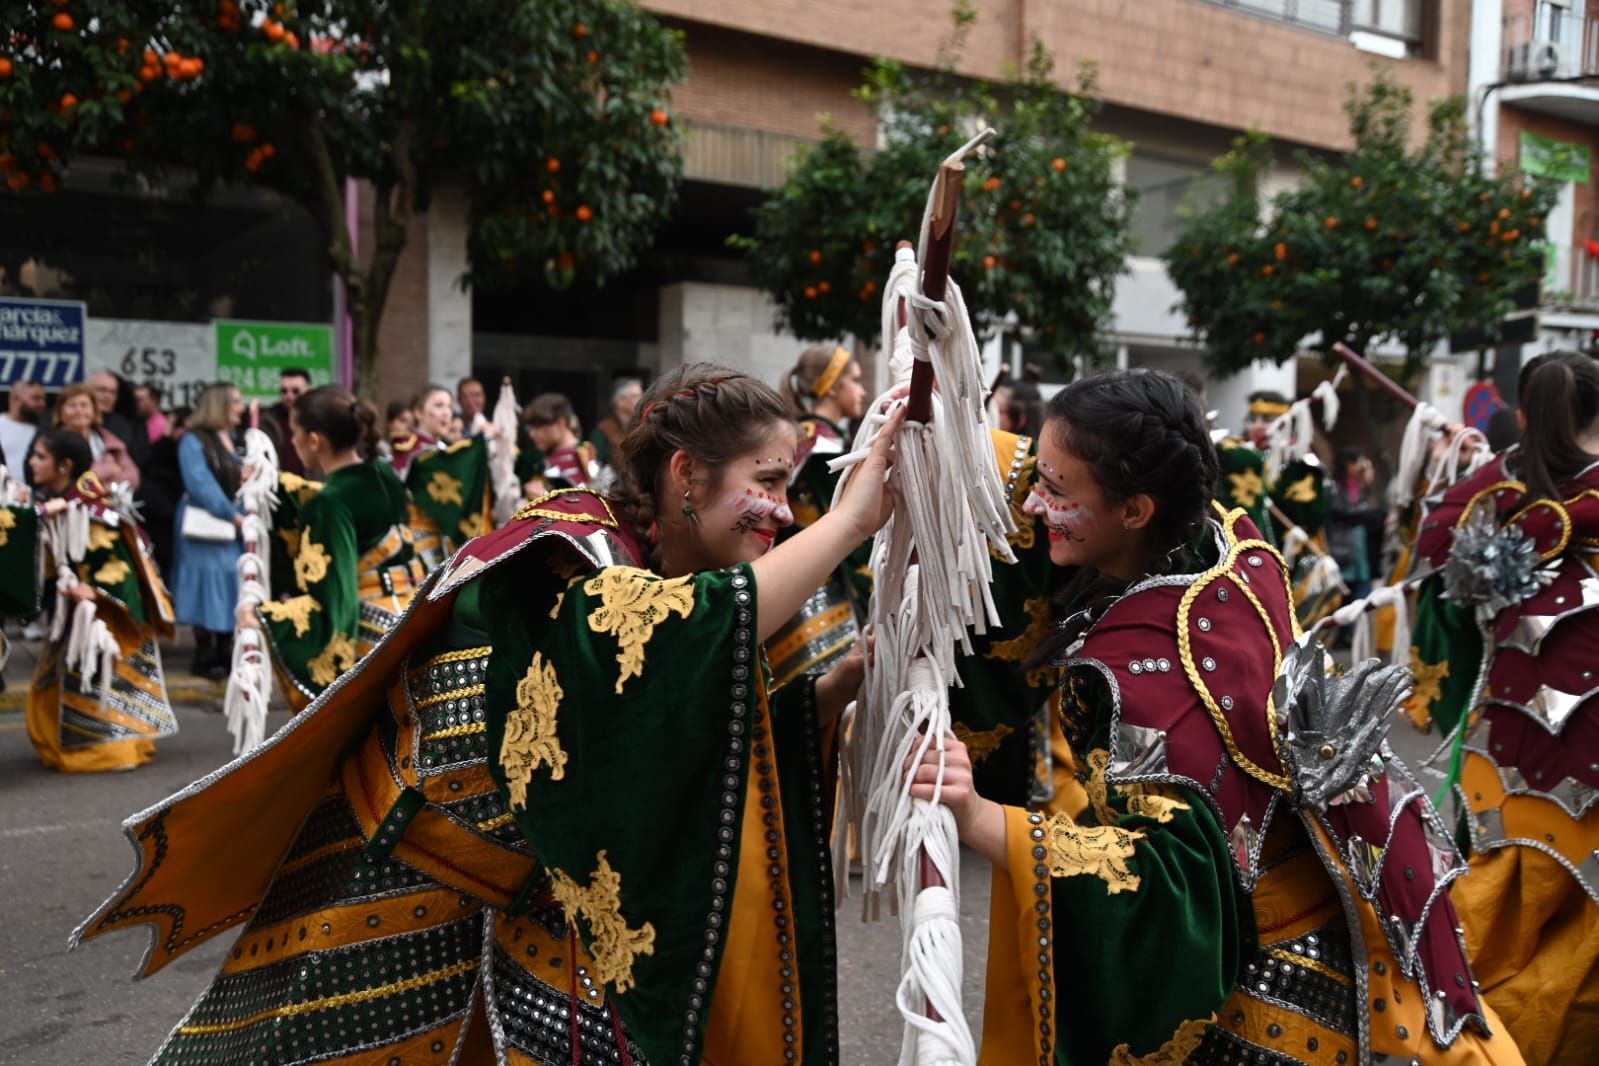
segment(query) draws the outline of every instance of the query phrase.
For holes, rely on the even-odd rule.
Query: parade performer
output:
[[[643,392],[643,385],[640,379],[632,377],[617,379],[612,386],[609,399],[609,413],[594,426],[595,431],[590,439],[598,462],[608,469],[616,464],[620,446]]]
[[[1424,504],[1416,554],[1433,572],[1421,587],[1411,652],[1417,677],[1413,715],[1436,722],[1450,739],[1436,760],[1457,784],[1472,872],[1452,889],[1486,1001],[1494,1007],[1532,1064],[1589,1064],[1599,1043],[1599,702],[1593,677],[1599,670],[1599,583],[1595,553],[1599,540],[1599,367],[1584,354],[1557,352],[1539,356],[1523,368],[1519,382],[1522,442]]]
[[[292,707],[299,711],[368,652],[398,621],[425,574],[413,556],[405,489],[382,460],[361,457],[376,448],[376,413],[340,387],[322,386],[302,395],[290,410],[291,441],[307,469],[319,470],[324,478],[315,494],[299,505],[288,578],[295,587],[290,597],[239,608],[238,627],[263,629]]]
[[[411,520],[417,556],[427,570],[436,567],[467,539],[488,532],[492,527],[492,485],[489,450],[486,435],[478,434],[451,441],[448,433],[454,416],[452,394],[444,386],[432,385],[423,393],[416,430],[410,438],[394,444],[394,465],[411,497]]]
[[[827,465],[847,450],[842,423],[860,419],[867,402],[860,364],[846,348],[827,346],[807,347],[781,383],[781,392],[799,428],[799,442],[787,498],[795,526],[779,536],[788,537],[814,523],[830,508],[840,476]],[[776,685],[780,686],[805,673],[823,673],[853,648],[872,586],[869,545],[864,545],[847,558],[836,573],[773,636],[766,649]]]
[[[39,525],[40,515],[31,504],[32,494],[26,484],[12,477],[8,466],[0,463],[0,619],[30,620],[36,617],[41,609],[42,561]],[[9,660],[10,646],[8,638],[0,630],[0,671]]]
[[[42,505],[47,590],[54,588],[54,618],[34,674],[27,704],[27,726],[30,739],[45,766],[68,773],[134,769],[154,758],[156,740],[178,732],[163,676],[158,640],[174,633],[173,609],[146,542],[128,508],[112,494],[92,471],[93,455],[87,442],[73,431],[56,429],[39,433],[29,458],[29,470]]]
[[[533,399],[527,407],[525,418],[533,444],[542,457],[537,473],[525,481],[524,489],[529,496],[540,495],[553,489],[586,487],[599,481],[600,469],[595,445],[581,440],[577,418],[568,397],[558,393],[543,393]]]
[[[1386,722],[1409,682],[1400,671],[1367,663],[1334,680],[1320,646],[1299,641],[1283,562],[1242,511],[1212,511],[1217,465],[1198,400],[1175,378],[1158,371],[1119,371],[1077,381],[1053,397],[1039,447],[1035,493],[1057,566],[1080,566],[1072,603],[1056,638],[1067,669],[1063,723],[1079,779],[1042,810],[1000,806],[972,790],[969,760],[953,736],[945,744],[942,792],[965,841],[996,864],[982,1062],[1127,1063],[1520,1063],[1520,1055],[1477,997],[1445,888],[1462,870],[1424,794],[1385,745]],[[940,753],[932,750],[912,771],[911,796],[934,799]]]
[[[157,1055],[158,1062],[424,1061],[442,1063],[826,1063],[837,1059],[828,827],[827,723],[852,696],[860,661],[769,698],[758,645],[887,515],[892,424],[827,518],[775,549],[776,517],[747,510],[745,488],[783,499],[796,440],[784,406],[773,390],[735,372],[698,363],[665,375],[648,394],[623,447],[624,473],[614,501],[573,490],[529,502],[506,527],[468,544],[418,592],[405,618],[371,653],[258,750],[126,823],[140,868],[75,936],[149,923],[154,934],[146,975],[217,933],[248,921],[216,980]]]

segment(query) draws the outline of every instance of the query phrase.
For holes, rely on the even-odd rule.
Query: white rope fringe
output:
[[[240,578],[239,605],[253,609],[270,597],[270,514],[278,502],[279,460],[271,440],[262,431],[253,428],[246,431],[244,463],[252,472],[241,484],[236,497],[246,510],[241,530],[245,547],[236,565]],[[272,682],[264,637],[260,629],[244,628],[236,631],[231,666],[223,707],[227,727],[234,740],[234,754],[242,754],[264,742]]]

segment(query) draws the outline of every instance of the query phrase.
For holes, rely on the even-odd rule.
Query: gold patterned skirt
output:
[[[153,759],[156,739],[176,734],[179,728],[167,694],[158,646],[152,632],[133,648],[123,650],[102,690],[100,678],[88,692],[84,690],[82,673],[65,665],[65,641],[46,643],[36,668],[26,704],[26,723],[30,739],[45,767],[64,772],[92,772],[133,769]]]

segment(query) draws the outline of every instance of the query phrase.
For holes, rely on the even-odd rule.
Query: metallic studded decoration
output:
[[[60,704],[59,742],[64,751],[134,738],[157,739],[177,734],[178,724],[166,693],[159,653],[154,640],[143,642],[138,650],[118,662],[109,677],[104,690],[104,705],[110,716],[92,716],[76,710],[62,698]],[[65,668],[64,659],[60,662],[61,692],[83,693],[80,672]],[[151,685],[159,695],[154,695],[130,679],[125,673],[137,676],[143,684]],[[137,722],[137,729],[121,723],[122,717]]]
[[[484,707],[484,688],[489,648],[480,648],[460,657],[444,656],[427,664],[409,677],[410,698],[418,715],[419,735],[415,757],[419,774],[429,776],[486,759],[486,715]]]
[[[1028,815],[1028,832],[1031,843],[1030,853],[1035,863],[1033,870],[1037,900],[1034,905],[1036,931],[1033,947],[1036,958],[1040,1005],[1038,1009],[1040,1066],[1047,1066],[1054,1061],[1054,984],[1051,881],[1042,815],[1035,812]],[[1026,960],[1029,949],[1022,948],[1022,956]]]
[[[1188,1061],[1198,1063],[1223,1063],[1253,1066],[1303,1066],[1303,1060],[1271,1050],[1219,1027],[1213,1025],[1207,1031],[1198,1048]]]
[[[1264,946],[1246,966],[1238,987],[1252,999],[1306,1016],[1323,1026],[1356,1040],[1359,1033],[1359,1013],[1348,929],[1341,919],[1293,939]]]
[[[1544,565],[1534,539],[1514,523],[1499,527],[1493,507],[1483,506],[1473,509],[1467,519],[1455,528],[1453,546],[1442,568],[1446,599],[1474,610],[1479,621],[1490,621],[1503,610],[1526,601],[1554,580],[1558,570]]]
[[[644,1051],[626,1035],[594,980],[579,965],[575,975],[579,1054],[574,1056],[572,1049],[574,1001],[571,988],[558,988],[547,982],[541,974],[558,975],[556,979],[565,979],[572,960],[537,956],[526,959],[526,966],[500,943],[492,951],[494,1007],[506,1046],[544,1066],[567,1066],[579,1062],[586,1066],[612,1066],[623,1061],[618,1042],[625,1043],[628,1058],[634,1066],[645,1066]]]

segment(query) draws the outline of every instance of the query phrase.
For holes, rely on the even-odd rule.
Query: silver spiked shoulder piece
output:
[[[1384,666],[1376,659],[1368,660],[1339,675],[1333,671],[1325,649],[1313,638],[1305,637],[1286,651],[1274,689],[1274,706],[1283,748],[1300,805],[1321,812],[1340,803],[1372,801],[1371,780],[1385,772],[1382,752],[1391,720],[1412,687],[1409,671],[1399,666]]]
[[[1452,548],[1442,570],[1446,599],[1473,610],[1479,623],[1487,623],[1503,611],[1526,601],[1550,584],[1557,575],[1557,568],[1545,565],[1533,537],[1515,524],[1499,525],[1491,507],[1478,506],[1455,528]]]

